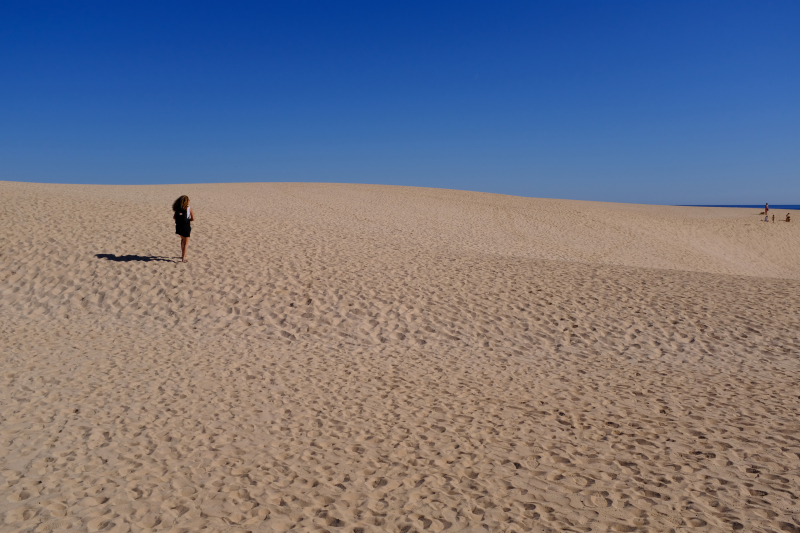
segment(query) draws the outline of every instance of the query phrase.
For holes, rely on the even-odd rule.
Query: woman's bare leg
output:
[[[182,258],[182,262],[186,262],[186,255],[188,248],[189,237],[181,237],[181,246]]]

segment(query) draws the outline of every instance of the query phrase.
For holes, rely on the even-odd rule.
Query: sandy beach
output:
[[[327,531],[331,532],[638,531],[800,532],[800,211],[791,222],[764,223],[757,210],[639,205],[537,199],[439,189],[337,184],[212,184],[181,186],[85,186],[0,182],[0,531]],[[186,265],[181,263],[170,205],[181,194],[190,195],[196,214]]]

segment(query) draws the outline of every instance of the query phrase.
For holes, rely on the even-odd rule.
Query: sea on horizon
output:
[[[754,205],[706,205],[686,204],[684,205],[679,205],[682,207],[713,207],[736,208],[744,208],[761,209],[763,212],[764,204]],[[770,205],[770,210],[800,210],[800,205]]]

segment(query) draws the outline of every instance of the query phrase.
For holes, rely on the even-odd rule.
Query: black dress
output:
[[[176,234],[186,238],[190,237],[191,229],[191,224],[186,211],[179,211],[175,213],[174,217],[176,225]]]

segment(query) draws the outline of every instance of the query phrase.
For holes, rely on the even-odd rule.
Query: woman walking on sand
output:
[[[176,232],[181,238],[181,261],[185,263],[191,229],[191,221],[195,220],[193,211],[189,205],[190,200],[188,196],[184,195],[178,198],[173,204],[174,218],[176,226]]]

